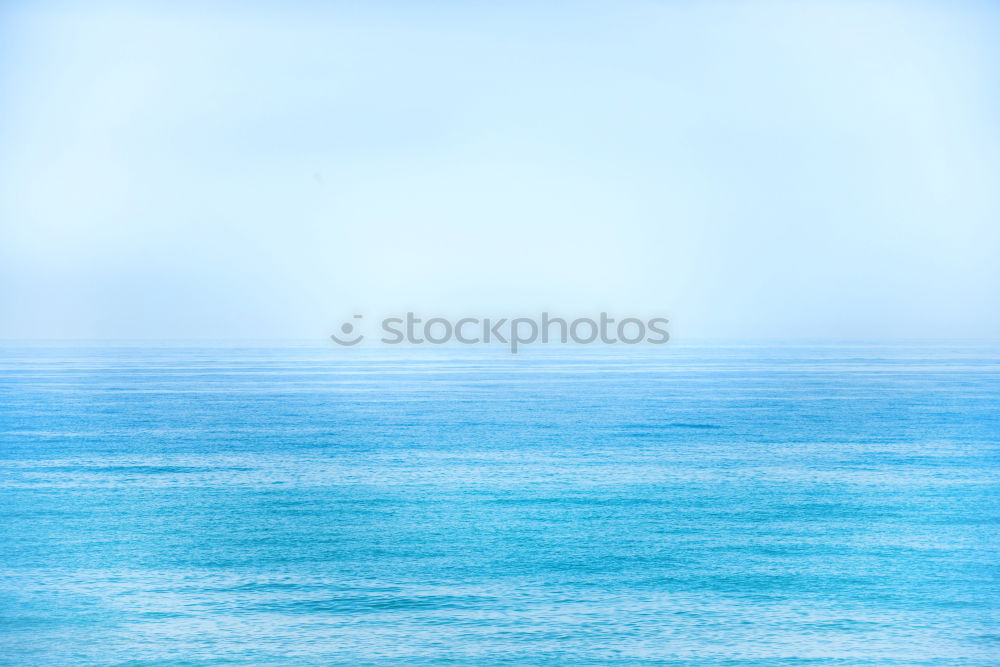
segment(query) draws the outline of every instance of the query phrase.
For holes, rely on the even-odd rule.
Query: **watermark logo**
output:
[[[548,313],[541,313],[540,317],[488,318],[465,317],[452,320],[444,317],[421,318],[409,311],[404,317],[388,317],[380,320],[381,343],[387,345],[406,343],[412,345],[440,345],[455,343],[466,345],[499,344],[507,346],[514,355],[524,346],[539,342],[546,344],[551,342],[583,344],[664,344],[671,338],[666,328],[669,320],[657,317],[646,320],[635,317],[616,319],[603,312],[596,318],[580,318],[572,319],[553,317]],[[339,332],[329,337],[340,346],[355,346],[366,337],[357,331],[356,322],[348,321],[340,325]],[[363,320],[363,315],[354,315],[352,320]]]
[[[345,346],[352,346],[359,343],[363,340],[364,336],[360,334],[352,339],[348,338],[343,340],[336,334],[331,334],[330,338],[340,345]],[[355,324],[349,321],[342,324],[340,328],[340,331],[345,337],[353,334],[355,330]],[[354,319],[361,319],[363,315],[353,315]]]

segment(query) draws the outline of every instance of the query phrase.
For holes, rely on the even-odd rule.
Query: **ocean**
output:
[[[651,348],[531,348],[518,355],[483,349],[362,350],[305,345],[50,344],[3,346],[0,358],[0,665],[762,665],[999,665],[1000,652],[1000,346],[993,344],[894,344],[674,345]]]

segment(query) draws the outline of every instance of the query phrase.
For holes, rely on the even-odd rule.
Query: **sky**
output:
[[[322,338],[351,314],[382,315],[413,311],[430,316],[632,315],[669,317],[673,339],[999,339],[1000,315],[1000,4],[987,2],[860,1],[356,2],[33,2],[4,2],[0,11],[0,339]]]

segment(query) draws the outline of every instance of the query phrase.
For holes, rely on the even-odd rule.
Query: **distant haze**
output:
[[[998,338],[1000,327],[1000,5],[986,2],[621,2],[595,3],[5,2],[0,14],[0,338],[322,338],[351,314],[414,311],[427,315],[613,314],[670,317],[675,338]]]

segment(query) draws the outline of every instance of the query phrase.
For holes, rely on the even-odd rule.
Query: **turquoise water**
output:
[[[610,348],[565,352],[537,349],[516,357],[473,350],[402,355],[315,347],[6,347],[0,356],[0,662],[13,665],[166,664],[364,664],[1000,665],[1000,349],[971,346],[673,346],[626,354]]]

